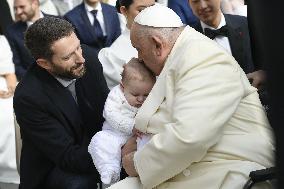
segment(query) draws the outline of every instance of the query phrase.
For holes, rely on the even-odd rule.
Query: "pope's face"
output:
[[[138,36],[136,31],[139,30],[139,25],[134,23],[132,26],[131,30],[131,34],[130,36],[132,45],[138,52],[138,59],[144,63],[157,77],[161,72],[163,68],[165,59],[162,57],[158,55],[160,54],[165,54],[163,53],[157,53],[157,51],[165,51],[162,49],[157,49],[157,45],[154,42],[149,36]]]

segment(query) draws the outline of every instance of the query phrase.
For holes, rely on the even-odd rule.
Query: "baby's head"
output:
[[[128,63],[124,65],[122,74],[121,87],[127,101],[131,106],[140,107],[145,100],[152,88],[156,80],[156,78],[152,72],[142,63],[141,64],[137,58],[132,58]]]

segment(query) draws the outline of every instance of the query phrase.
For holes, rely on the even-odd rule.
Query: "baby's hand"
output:
[[[137,129],[135,128],[133,128],[132,132],[134,136],[141,138],[142,138],[143,133]]]

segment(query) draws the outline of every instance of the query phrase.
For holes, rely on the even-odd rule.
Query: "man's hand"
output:
[[[137,146],[136,139],[138,137],[134,136],[131,136],[133,137],[129,138],[125,145],[123,146],[122,151],[122,158],[126,155],[132,152],[137,150]]]
[[[247,78],[252,81],[252,86],[257,87],[255,88],[260,89],[262,85],[264,85],[266,81],[266,72],[262,70],[258,70],[256,71],[255,71],[251,73],[247,74]]]
[[[122,164],[126,172],[129,176],[134,177],[138,176],[138,174],[135,168],[134,163],[134,159],[133,161],[134,155],[136,151],[132,151],[134,152],[129,153],[122,158]]]

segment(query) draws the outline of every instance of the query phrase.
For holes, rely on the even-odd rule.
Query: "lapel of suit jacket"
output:
[[[80,134],[82,132],[80,127],[82,123],[81,115],[78,109],[78,107],[69,90],[60,84],[54,77],[44,70],[35,64],[34,66],[38,67],[35,70],[38,77],[42,82],[43,83],[45,92],[54,103],[54,106],[57,106],[60,110],[64,116],[64,118],[68,120],[70,124],[75,131],[75,132]]]
[[[236,25],[238,23],[233,23],[228,15],[224,14],[226,22],[226,24],[228,27],[229,33],[228,31],[229,36],[228,37],[231,49],[232,55],[243,69],[247,67],[244,65],[244,49],[242,45],[243,43],[242,32],[241,27],[240,27]]]
[[[197,31],[203,34],[204,34],[200,21],[198,21],[197,24],[196,24],[192,27]]]
[[[89,35],[86,37],[88,40],[89,41],[94,41],[92,42],[97,44],[101,43],[99,42],[95,33],[94,28],[88,17],[86,12],[85,5],[83,2],[80,6],[80,15],[82,19],[82,23],[81,26],[86,27],[86,29],[84,35]]]
[[[109,15],[110,13],[106,7],[107,6],[103,3],[101,3],[102,10],[105,27],[106,33],[106,39],[107,37],[106,42],[111,36],[110,37],[111,28],[112,24],[110,18],[109,20],[110,16]]]
[[[139,110],[135,118],[135,127],[139,130],[145,133],[146,133],[147,128],[149,121],[152,116],[157,110],[163,101],[165,97],[166,91],[166,77],[167,69],[165,65],[150,93]]]

